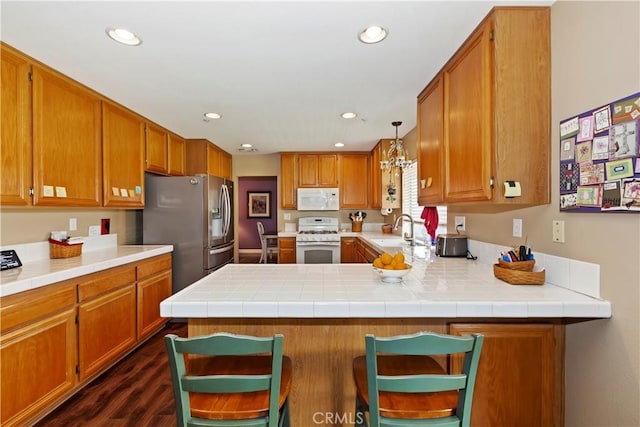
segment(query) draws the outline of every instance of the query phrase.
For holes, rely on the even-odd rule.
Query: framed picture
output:
[[[270,218],[271,216],[270,205],[271,191],[265,192],[248,192],[248,218]]]
[[[598,110],[594,111],[593,115],[594,119],[594,133],[598,133],[603,131],[609,128],[611,120],[610,114],[610,110],[609,105]]]

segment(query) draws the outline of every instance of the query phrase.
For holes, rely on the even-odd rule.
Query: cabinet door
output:
[[[220,151],[220,173],[223,178],[231,180],[232,178],[232,156],[224,151]]]
[[[168,174],[176,176],[183,176],[185,173],[185,140],[174,134],[169,134],[168,139]]]
[[[281,153],[281,157],[280,159],[281,163],[280,167],[281,171],[280,175],[281,183],[281,207],[284,209],[295,209],[297,205],[297,189],[298,185],[297,174],[297,162],[298,156],[293,153]]]
[[[301,187],[318,187],[318,159],[317,155],[313,154],[298,154],[298,185]]]
[[[79,316],[78,327],[80,380],[83,380],[98,372],[105,366],[130,349],[136,342],[136,288],[134,283],[107,293],[79,305],[78,312]]]
[[[356,238],[350,237],[342,237],[341,240],[341,263],[357,263],[356,250]]]
[[[281,237],[278,242],[279,246],[278,263],[283,264],[289,264],[296,263],[296,247],[295,238]]]
[[[161,128],[148,122],[146,128],[145,155],[145,169],[150,172],[161,174],[168,174],[168,132]]]
[[[128,111],[108,102],[103,102],[102,114],[103,120],[103,194],[104,206],[111,207],[144,207],[143,189],[144,185],[144,134],[145,124],[143,119]]]
[[[564,327],[560,325],[540,324],[450,324],[450,333],[454,335],[467,335],[478,332],[485,336],[475,385],[471,425],[484,426],[563,426],[563,381]],[[462,358],[452,358],[452,372],[460,372],[461,368]]]
[[[150,277],[137,283],[137,311],[138,315],[137,328],[137,336],[139,340],[154,332],[160,327],[167,322],[167,319],[160,316],[160,302],[167,298],[171,295],[172,287],[172,274],[170,269]]]
[[[220,167],[221,159],[221,153],[219,149],[211,144],[207,144],[207,173],[211,175],[217,176],[221,176],[221,171]]]
[[[443,121],[444,95],[442,75],[440,75],[428,86],[418,98],[418,126],[417,130],[418,146],[418,202],[420,206],[431,206],[442,203],[444,199],[444,183],[442,174],[443,162],[444,125]]]
[[[381,152],[381,143],[379,142],[370,153],[371,158],[370,173],[370,186],[369,197],[370,207],[378,209],[382,207],[382,172],[380,168]]]
[[[488,22],[469,38],[465,44],[444,69],[444,85],[445,107],[444,113],[445,133],[445,199],[449,202],[491,200],[493,122],[492,89],[491,79],[492,73],[492,44],[490,40],[490,26]]]
[[[317,161],[318,171],[317,173],[318,179],[317,183],[319,187],[338,187],[338,156],[333,154],[320,154]]]
[[[57,314],[2,335],[0,339],[1,381],[0,387],[2,391],[0,423],[4,426],[15,425],[28,425],[31,418],[41,410],[59,399],[76,386],[76,368],[77,362],[76,341],[75,306]]]
[[[359,208],[367,209],[368,205],[368,179],[369,175],[368,160],[368,156],[365,152],[364,154],[340,154],[340,200],[341,198],[340,208],[344,209]]]
[[[30,111],[31,111],[29,77],[30,66],[26,58],[14,53],[5,47],[1,45],[0,64],[0,75],[1,79],[0,88],[2,95],[0,99],[0,121],[2,128],[0,139],[1,170],[0,179],[0,204],[23,206],[30,204],[29,189],[31,185],[31,164]]]
[[[33,70],[33,148],[34,204],[44,206],[101,206],[101,101],[96,95],[72,81],[34,65]]]

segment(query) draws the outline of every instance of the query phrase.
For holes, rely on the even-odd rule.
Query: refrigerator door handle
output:
[[[230,227],[230,219],[231,221],[230,214],[231,210],[229,189],[228,189],[227,185],[223,184],[221,194],[224,200],[222,206],[223,206],[224,220],[224,226],[223,235],[226,237],[228,234]]]
[[[225,247],[217,249],[213,249],[209,250],[209,254],[211,255],[218,254],[230,251],[233,251],[233,245],[230,245]]]

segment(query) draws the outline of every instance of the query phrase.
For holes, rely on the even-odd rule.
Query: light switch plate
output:
[[[77,219],[75,218],[70,218],[69,221],[69,231],[76,231],[77,229]]]
[[[522,219],[513,219],[513,237],[522,237]]]

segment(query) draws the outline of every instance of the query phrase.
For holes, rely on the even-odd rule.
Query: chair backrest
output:
[[[281,381],[283,353],[283,337],[280,333],[270,337],[257,337],[224,333],[218,333],[210,335],[188,338],[181,338],[172,334],[165,336],[165,342],[168,354],[179,426],[186,426],[188,419],[192,418],[190,406],[189,393],[240,393],[269,390],[269,404],[268,427],[274,427],[278,425],[279,413],[279,396]],[[187,375],[184,355],[221,356],[235,356],[265,354],[269,353],[272,357],[271,373],[267,374],[255,375],[211,375],[195,376]]]
[[[260,239],[263,240],[264,231],[264,227],[262,223],[263,222],[258,221],[257,224],[257,228],[259,235]]]
[[[381,426],[386,425],[380,415],[379,400],[379,391],[407,393],[422,393],[454,390],[458,390],[458,402],[455,416],[458,420],[456,424],[463,426],[469,426],[475,381],[484,336],[475,333],[471,336],[457,336],[437,334],[429,332],[421,332],[416,334],[390,337],[379,337],[369,334],[365,336],[369,409],[372,426]],[[428,356],[464,353],[463,367],[461,374],[435,375],[427,374],[392,376],[379,375],[377,365],[377,353],[408,355],[423,355]]]

